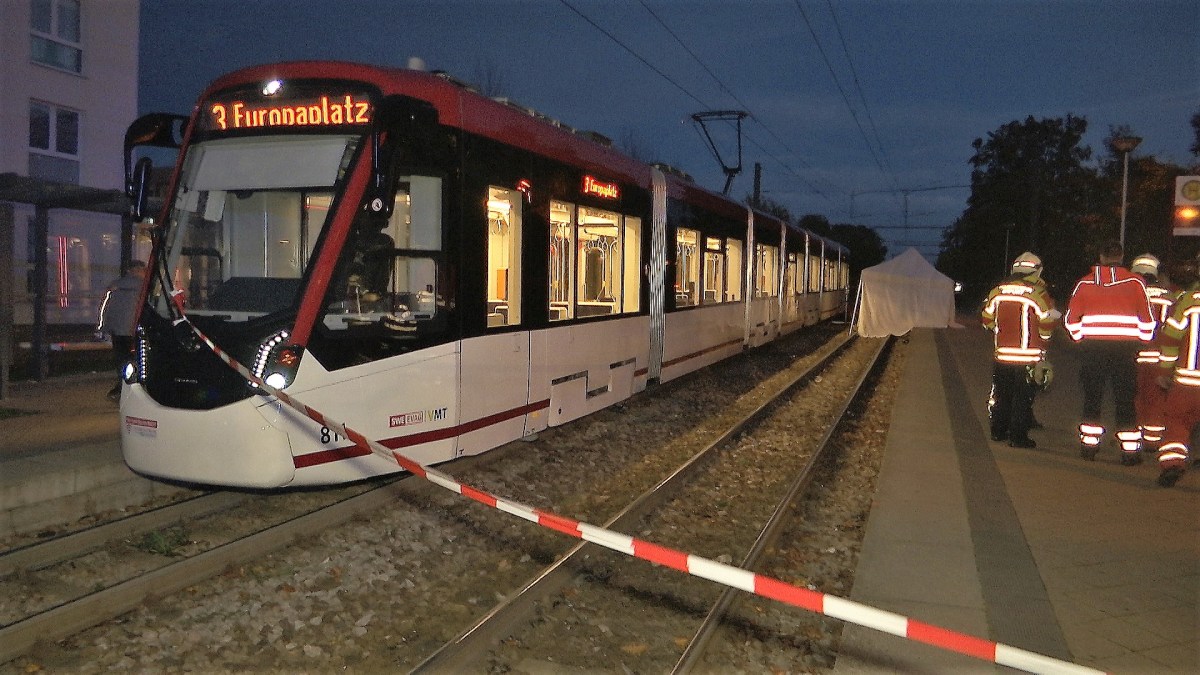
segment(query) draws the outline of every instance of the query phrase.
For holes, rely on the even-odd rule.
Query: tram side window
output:
[[[809,292],[818,292],[821,288],[821,280],[822,262],[819,256],[811,255],[808,257],[809,263],[809,276],[807,286]]]
[[[641,287],[641,218],[626,216],[624,220],[623,236],[624,252],[622,261],[624,268],[624,280],[623,284],[624,296],[622,311],[626,313],[635,313],[640,311]]]
[[[723,302],[725,297],[725,284],[726,278],[724,240],[720,238],[710,237],[705,237],[705,248],[704,281],[702,303],[707,304],[713,304]]]
[[[574,318],[574,276],[573,272],[575,264],[575,209],[574,205],[552,200],[550,212],[549,289],[549,319],[555,321]]]
[[[340,276],[331,283],[323,323],[328,329],[372,340],[382,337],[404,340],[432,332],[433,324],[453,301],[440,283],[438,262],[441,251],[441,179],[433,177],[405,176],[398,179],[395,206],[390,218],[386,221],[363,214],[356,221],[346,243],[339,266]],[[328,210],[329,198],[314,202],[312,208],[317,211]],[[312,235],[313,239],[325,217],[323,212]],[[374,356],[386,355],[387,349]]]
[[[700,289],[700,235],[698,231],[685,228],[676,228],[676,266],[675,295],[677,307],[699,305]]]
[[[389,223],[389,230],[395,241],[397,248],[406,249],[438,251],[442,249],[442,233],[441,220],[442,206],[441,179],[436,177],[415,176],[404,176],[399,179],[394,210]]]
[[[618,213],[556,201],[551,202],[549,266],[549,319],[553,321],[640,311],[641,227],[641,219],[622,216]]]
[[[742,248],[743,244],[740,240],[728,239],[726,243],[726,266],[727,272],[726,299],[730,301],[738,301],[742,298],[741,290],[743,286],[744,272]]]
[[[755,244],[756,261],[755,290],[755,297],[773,297],[777,295],[777,288],[779,257],[779,251],[778,247],[761,244]]]
[[[492,186],[488,188],[487,203],[487,327],[515,326],[521,322],[521,299],[520,294],[521,258],[522,195],[519,191]]]
[[[620,218],[617,213],[580,206],[578,214],[577,290],[578,294],[576,312],[581,317],[621,313],[623,277]]]
[[[798,259],[796,253],[789,253],[787,259],[787,264],[785,272],[785,284],[784,288],[785,296],[797,295],[797,287],[796,282],[798,266],[797,265]]]

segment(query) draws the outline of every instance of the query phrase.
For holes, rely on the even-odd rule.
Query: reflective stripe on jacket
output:
[[[1181,385],[1190,386],[1200,386],[1200,290],[1192,290],[1180,294],[1174,305],[1171,315],[1163,325],[1159,333],[1159,343],[1161,348],[1160,367],[1168,371],[1174,369],[1174,380]]]
[[[1166,287],[1156,284],[1148,284],[1146,288],[1152,314],[1156,324],[1155,335],[1157,336],[1162,326],[1170,315],[1174,304],[1175,294]],[[1160,360],[1161,349],[1157,340],[1139,350],[1137,363],[1156,364]]]
[[[1151,312],[1145,285],[1141,277],[1120,266],[1102,266],[1096,265],[1091,273],[1078,281],[1070,299],[1064,319],[1064,323],[1073,340],[1092,339],[1130,341],[1136,340],[1149,341],[1154,337],[1155,322]]]
[[[1036,363],[1044,357],[1046,346],[1051,336],[1055,320],[1051,315],[1052,303],[1044,287],[1030,282],[1021,277],[1013,277],[993,288],[984,304],[981,314],[981,324],[994,334],[994,357],[997,362],[1020,364]]]

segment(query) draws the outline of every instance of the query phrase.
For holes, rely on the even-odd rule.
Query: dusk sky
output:
[[[490,73],[505,96],[574,127],[599,131],[623,147],[633,143],[644,157],[674,165],[719,192],[725,177],[691,114],[710,110],[743,110],[743,168],[729,192],[739,200],[751,192],[754,162],[763,164],[763,195],[783,204],[794,214],[819,213],[833,221],[878,226],[893,255],[914,243],[932,260],[941,232],[965,207],[973,141],[1009,122],[1074,114],[1089,120],[1087,142],[1099,156],[1111,127],[1126,125],[1144,140],[1136,152],[1186,166],[1192,164],[1190,116],[1200,111],[1200,20],[1194,0],[1027,1],[1023,0],[630,0],[451,0],[142,0],[140,111],[188,112],[204,86],[222,72],[248,65],[294,59],[332,59],[404,66],[412,56],[468,82]],[[727,161],[736,161],[735,136],[727,124],[712,133]]]

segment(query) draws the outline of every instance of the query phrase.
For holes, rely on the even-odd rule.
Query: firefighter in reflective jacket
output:
[[[1167,392],[1156,383],[1159,375],[1160,347],[1155,341],[1142,346],[1137,355],[1135,409],[1144,451],[1156,449],[1161,441],[1164,428],[1163,413]],[[1156,324],[1156,335],[1170,314],[1176,294],[1160,277],[1160,262],[1156,256],[1146,253],[1135,258],[1130,266],[1130,271],[1143,277],[1152,314]]]
[[[1072,293],[1064,319],[1065,326],[1072,339],[1079,344],[1081,360],[1080,378],[1084,394],[1079,434],[1081,443],[1080,456],[1093,461],[1106,430],[1100,418],[1105,383],[1111,383],[1115,412],[1116,435],[1121,444],[1121,464],[1132,465],[1140,461],[1141,438],[1134,406],[1136,387],[1136,356],[1141,347],[1153,339],[1155,325],[1143,279],[1121,265],[1123,250],[1119,242],[1111,241],[1102,245],[1098,261],[1091,271],[1078,281]]]
[[[1182,267],[1177,280],[1185,288],[1177,297],[1170,315],[1160,330],[1158,340],[1161,351],[1159,385],[1167,391],[1164,409],[1165,428],[1158,458],[1161,472],[1157,483],[1166,487],[1172,486],[1183,474],[1187,465],[1191,432],[1200,418],[1200,284],[1197,280],[1195,264]]]
[[[1032,417],[1032,403],[1035,384],[1033,376],[1034,368],[1044,362],[1047,345],[1058,315],[1040,278],[1042,267],[1041,261],[1036,255],[1026,252],[1014,261],[1011,275],[990,291],[981,313],[981,325],[994,334],[994,359],[989,411],[991,438],[995,441],[1008,440],[1010,447],[1034,448],[1037,444],[1028,435]]]

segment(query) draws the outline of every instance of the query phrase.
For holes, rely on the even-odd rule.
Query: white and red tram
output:
[[[426,465],[475,454],[607,407],[656,382],[671,379],[844,311],[848,274],[844,248],[695,185],[673,171],[632,160],[602,141],[505,101],[491,100],[439,74],[345,63],[298,62],[248,68],[222,77],[207,88],[184,128],[178,163],[156,233],[155,256],[121,403],[123,452],[129,467],[146,475],[205,484],[270,487],[346,482],[398,470],[392,464],[262,394],[195,339],[184,319],[271,385]],[[138,145],[170,145],[167,127],[183,119],[151,114],[133,123],[127,136],[128,187],[141,212],[150,162],[130,160]]]

